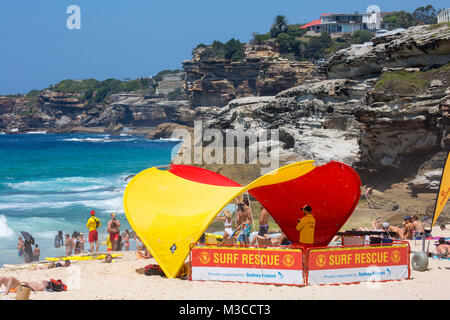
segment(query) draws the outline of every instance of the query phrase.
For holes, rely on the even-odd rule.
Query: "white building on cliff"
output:
[[[438,23],[446,22],[450,22],[450,8],[446,8],[448,9],[442,10],[438,13],[438,15],[437,19]]]

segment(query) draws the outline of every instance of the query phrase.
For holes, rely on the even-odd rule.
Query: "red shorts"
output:
[[[97,242],[98,240],[98,234],[97,230],[92,230],[94,231],[90,231],[89,234],[88,241],[91,242]]]
[[[119,233],[110,233],[110,241],[118,241],[119,237]]]

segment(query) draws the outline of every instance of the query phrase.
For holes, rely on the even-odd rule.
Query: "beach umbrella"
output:
[[[21,231],[21,233],[25,241],[28,241],[34,243],[34,239],[31,234],[25,231]]]

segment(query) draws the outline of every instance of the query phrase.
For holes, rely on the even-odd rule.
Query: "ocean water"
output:
[[[106,225],[112,212],[116,212],[122,225],[121,230],[131,229],[124,214],[122,199],[127,182],[125,178],[153,166],[167,165],[180,146],[179,141],[160,140],[150,141],[141,136],[123,134],[119,136],[99,134],[44,134],[40,131],[28,134],[0,135],[0,264],[23,263],[23,258],[17,255],[17,240],[21,230],[32,234],[41,249],[41,260],[45,257],[51,257],[64,255],[65,248],[54,248],[53,243],[58,230],[71,235],[74,231],[84,232],[86,239],[88,231],[85,225],[91,210],[95,210],[102,223],[99,229],[99,241],[107,240]],[[85,250],[89,250],[89,243],[85,243]],[[132,241],[130,249],[135,249],[135,245]],[[100,250],[106,250],[106,246],[100,246]]]

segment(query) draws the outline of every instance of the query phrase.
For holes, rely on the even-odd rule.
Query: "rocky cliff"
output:
[[[360,174],[363,185],[377,189],[380,206],[375,210],[363,202],[357,210],[369,216],[383,213],[395,220],[405,212],[429,214],[433,204],[446,154],[450,149],[449,122],[450,88],[450,27],[446,24],[439,25],[414,27],[393,35],[373,39],[373,44],[345,49],[338,52],[319,70],[326,79],[312,79],[291,88],[257,97],[246,97],[232,100],[220,110],[215,118],[204,123],[205,128],[228,129],[279,129],[280,151],[280,165],[304,159],[313,159],[326,161],[335,160],[344,162],[354,167]],[[258,175],[249,166],[241,170],[229,171],[230,177],[244,183]],[[227,172],[226,165],[208,166],[218,172]],[[208,83],[208,76],[203,76],[193,83]],[[205,71],[201,62],[187,63]],[[232,88],[227,98],[234,96]],[[204,93],[199,86],[198,94]],[[214,74],[213,70],[203,75]],[[431,196],[421,196],[427,192]]]
[[[194,107],[201,106],[208,107],[213,106],[220,107],[225,106],[228,102],[237,98],[256,96],[274,95],[281,91],[302,83],[311,72],[314,66],[307,62],[292,61],[281,58],[280,54],[269,46],[246,45],[245,58],[237,62],[219,58],[213,59],[200,59],[201,50],[194,51],[192,60],[183,61],[183,68],[186,74],[186,92]]]

